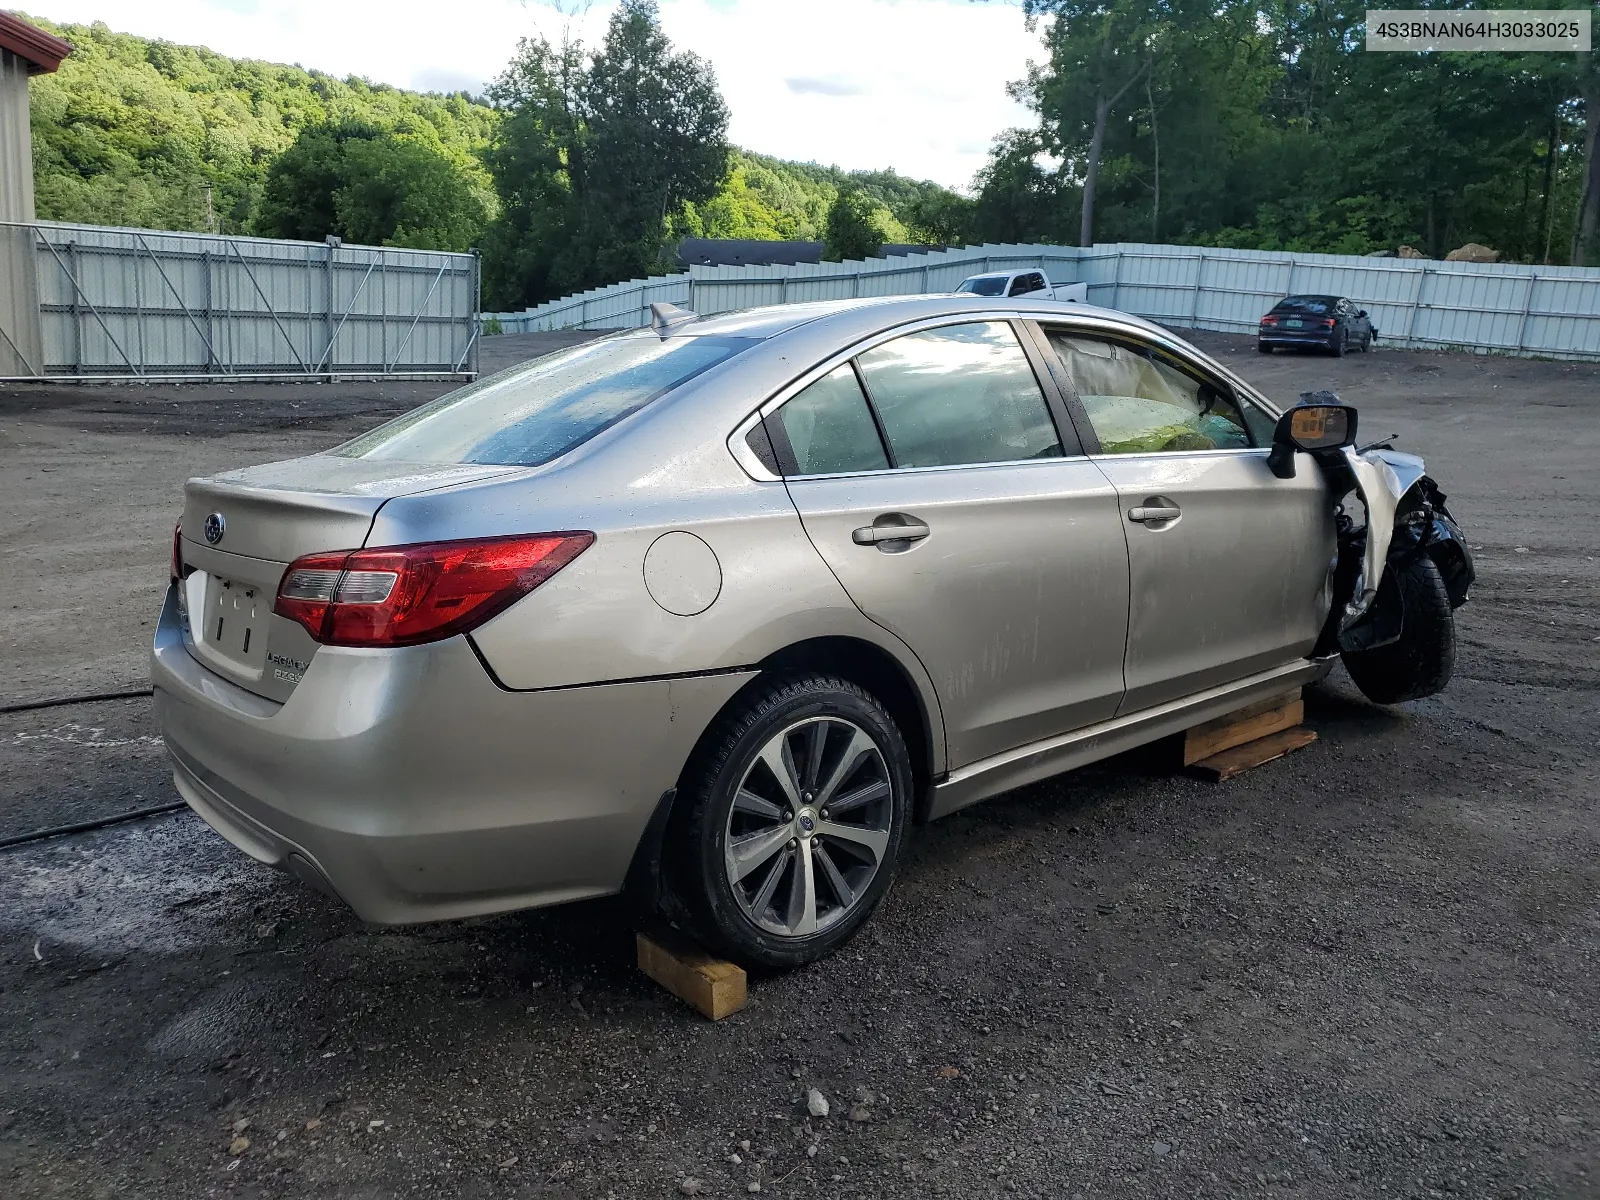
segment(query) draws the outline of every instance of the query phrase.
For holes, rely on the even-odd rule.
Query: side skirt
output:
[[[929,819],[935,819],[1001,793],[1097,761],[1227,714],[1253,702],[1325,677],[1335,660],[1331,658],[1302,660],[1181,699],[1017,748],[962,767],[934,786]]]

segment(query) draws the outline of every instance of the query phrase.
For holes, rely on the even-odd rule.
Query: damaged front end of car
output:
[[[1303,394],[1300,405],[1284,414],[1274,446],[1274,470],[1282,470],[1292,449],[1309,451],[1328,482],[1334,502],[1338,547],[1332,570],[1330,611],[1313,656],[1340,656],[1359,689],[1375,703],[1395,703],[1434,694],[1446,686],[1453,671],[1456,645],[1453,611],[1467,601],[1476,574],[1471,552],[1438,484],[1426,474],[1422,458],[1392,449],[1392,437],[1358,448],[1354,444],[1356,413],[1328,391]],[[1334,431],[1327,417],[1299,418],[1304,428],[1328,427],[1330,433],[1308,439],[1296,436],[1296,413],[1338,414]]]

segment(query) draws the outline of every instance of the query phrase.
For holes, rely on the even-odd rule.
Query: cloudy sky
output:
[[[991,140],[1002,128],[1029,123],[1027,112],[1006,97],[1005,85],[1042,54],[1038,35],[1026,32],[1019,4],[1005,0],[661,0],[662,22],[673,41],[711,60],[732,113],[731,138],[737,145],[781,157],[835,164],[851,169],[892,167],[904,174],[963,188],[982,164]],[[53,20],[85,23],[100,19],[116,30],[208,47],[227,55],[279,61],[416,89],[478,91],[504,67],[520,37],[540,32],[558,38],[566,24],[584,41],[598,40],[614,0],[389,0],[23,0],[21,8]]]

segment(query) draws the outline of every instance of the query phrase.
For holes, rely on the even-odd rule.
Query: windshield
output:
[[[599,341],[521,364],[449,393],[332,451],[345,457],[433,463],[533,466],[548,462],[701,373],[756,344],[758,339],[705,336],[663,338],[631,335]]]
[[[957,288],[958,292],[970,293],[982,296],[995,296],[1003,294],[1008,278],[1007,276],[991,276],[989,277],[977,277],[966,280]]]
[[[1337,305],[1337,298],[1330,296],[1292,296],[1280,301],[1274,308],[1273,312],[1302,312],[1314,314],[1322,314],[1330,311]]]

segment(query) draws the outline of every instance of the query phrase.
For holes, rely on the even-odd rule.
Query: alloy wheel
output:
[[[734,796],[725,832],[726,879],[745,916],[762,930],[782,937],[806,937],[833,926],[861,900],[880,869],[891,838],[894,810],[891,777],[881,749],[864,729],[841,717],[821,715],[789,725],[765,742],[745,773]]]

